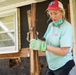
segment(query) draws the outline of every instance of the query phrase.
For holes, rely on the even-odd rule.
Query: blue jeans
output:
[[[71,67],[74,67],[75,64],[73,60],[68,61],[63,67],[62,67],[56,70],[51,70],[48,68],[46,75],[69,75],[69,71],[73,68]]]

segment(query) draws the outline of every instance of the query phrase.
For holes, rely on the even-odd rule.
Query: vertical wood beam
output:
[[[70,11],[71,23],[73,25],[74,33],[73,46],[73,54],[75,62],[76,62],[76,0],[69,0],[70,4]]]
[[[39,75],[39,69],[38,56],[38,51],[35,51],[31,50],[30,65],[31,65],[31,75]],[[36,4],[34,3],[32,4],[31,5],[31,23],[33,30],[32,35],[31,33],[31,38],[36,38],[36,34],[37,36],[36,31]]]
[[[36,34],[37,36],[36,29],[36,4],[34,3],[32,4],[31,5],[31,11],[27,11],[28,21],[28,25],[30,33],[30,39],[34,39],[32,38],[36,39]],[[34,50],[30,50],[30,75],[40,75],[39,68],[38,54],[38,51]]]

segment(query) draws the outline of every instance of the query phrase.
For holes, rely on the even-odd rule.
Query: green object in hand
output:
[[[42,41],[38,39],[39,40],[33,39],[30,41],[30,49],[34,50],[38,50],[45,51],[46,49],[46,42]]]

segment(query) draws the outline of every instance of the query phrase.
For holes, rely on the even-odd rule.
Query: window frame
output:
[[[15,8],[13,9],[0,12],[0,17],[12,16],[10,15],[15,14],[13,16],[15,17],[14,20],[15,18],[14,22],[15,20],[14,25],[14,29],[15,31],[14,30],[15,35],[14,40],[15,38],[15,43],[14,44],[16,45],[12,46],[2,47],[0,49],[0,54],[13,53],[19,52],[19,51],[21,48],[20,35],[20,9],[19,8]]]

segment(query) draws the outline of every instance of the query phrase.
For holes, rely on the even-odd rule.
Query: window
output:
[[[20,26],[20,13],[19,15],[20,12],[18,8],[16,8],[14,9],[1,12],[0,13],[0,54],[11,53],[18,52],[20,49],[20,28],[19,30]]]

